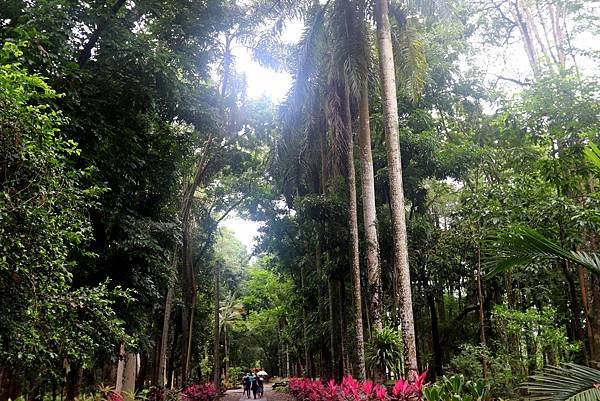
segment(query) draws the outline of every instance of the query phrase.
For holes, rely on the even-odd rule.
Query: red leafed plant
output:
[[[205,383],[193,385],[184,388],[180,393],[181,401],[211,401],[215,399],[217,395],[216,389],[213,383],[209,382],[210,383]]]
[[[392,389],[392,401],[420,401],[424,400],[423,389],[426,384],[425,379],[427,371],[423,372],[420,376],[417,372],[412,371],[412,381],[407,379],[405,380],[401,378],[396,381]]]
[[[395,382],[390,397],[385,386],[375,384],[371,381],[359,382],[351,376],[345,376],[338,386],[333,379],[324,386],[322,382],[313,380],[295,378],[290,380],[288,386],[290,392],[297,401],[424,401],[423,388],[427,385],[425,382],[426,372],[419,374],[412,372],[412,380],[405,380],[401,378]]]

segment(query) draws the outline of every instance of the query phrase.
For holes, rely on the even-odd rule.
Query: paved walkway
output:
[[[250,400],[254,401],[253,394],[251,391],[249,399],[242,389],[239,389],[233,389],[227,391],[225,396],[227,400],[232,400],[246,401]],[[256,401],[267,401],[267,398],[272,391],[271,384],[264,384],[264,393],[262,398],[257,395]]]

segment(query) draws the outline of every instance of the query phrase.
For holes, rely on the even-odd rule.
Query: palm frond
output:
[[[584,150],[584,156],[586,160],[597,168],[600,169],[600,149],[594,143],[590,142],[586,147]]]
[[[531,377],[532,381],[525,383],[522,387],[528,391],[533,397],[532,399],[543,401],[595,401],[600,400],[600,371],[589,367],[570,363],[557,367],[548,367],[540,374]]]
[[[368,78],[369,68],[371,61],[370,57],[369,32],[364,17],[364,10],[359,9],[358,2],[353,2],[346,0],[337,0],[332,8],[328,21],[331,33],[330,42],[330,46],[333,50],[333,71],[339,68],[339,74],[336,78],[345,80],[353,97],[358,98],[360,94],[360,89],[364,80]]]
[[[344,118],[346,111],[345,111],[342,97],[345,93],[344,83],[337,80],[333,80],[329,82],[327,89],[327,115],[328,123],[331,129],[331,160],[342,170],[345,165],[345,157],[348,147],[348,139],[346,135],[346,128]]]
[[[401,90],[413,101],[419,101],[426,81],[428,66],[425,54],[425,45],[419,34],[418,30],[414,25],[407,17],[405,11],[397,7],[393,7],[391,11],[396,29],[394,29],[392,36],[397,67],[396,72],[396,79]]]
[[[488,275],[493,276],[506,271],[516,266],[529,264],[541,260],[565,260],[583,267],[587,269],[594,275],[600,276],[600,259],[598,255],[579,251],[570,251],[563,248],[535,230],[527,227],[518,227],[500,238],[500,249],[496,255],[491,258],[493,266]]]

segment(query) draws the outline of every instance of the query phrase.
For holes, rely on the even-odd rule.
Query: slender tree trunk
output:
[[[344,91],[345,127],[347,144],[346,157],[348,194],[349,198],[348,223],[350,231],[351,243],[351,253],[352,275],[354,307],[354,317],[356,345],[356,351],[357,361],[356,372],[358,380],[365,380],[366,376],[364,349],[362,310],[361,282],[360,273],[360,264],[357,207],[356,178],[354,159],[354,148],[351,121],[350,98],[349,91],[346,84]]]
[[[162,330],[158,361],[158,374],[155,382],[160,386],[164,386],[166,379],[167,355],[169,332],[170,317],[171,313],[174,290],[173,286],[170,284],[165,299],[165,303],[163,321],[163,326]]]
[[[339,375],[338,364],[339,361],[337,349],[339,344],[336,340],[336,334],[337,328],[335,324],[335,299],[333,283],[333,280],[329,275],[328,280],[328,296],[329,300],[328,304],[329,308],[329,326],[330,342],[331,368],[332,375],[335,380],[338,381],[341,379],[341,375]]]
[[[480,342],[482,346],[486,346],[485,328],[484,311],[484,301],[482,285],[481,262],[481,253],[479,243],[477,246],[477,269],[476,273],[477,277],[477,292],[479,304],[479,314],[480,336]],[[487,362],[484,356],[482,358],[482,367],[483,377],[486,378],[487,376]]]
[[[408,255],[401,159],[399,141],[398,110],[396,94],[395,71],[387,0],[376,0],[376,10],[377,38],[379,50],[379,58],[380,76],[387,150],[392,226],[392,231],[394,243],[393,258],[396,271],[396,289],[399,300],[398,310],[402,327],[404,347],[404,356],[406,368],[410,371],[418,371],[415,338],[411,285]]]
[[[435,376],[442,376],[443,372],[442,351],[440,341],[438,320],[438,316],[436,308],[436,304],[435,299],[431,291],[428,291],[427,300],[430,312],[431,321],[432,343],[434,361],[434,365],[433,370]]]
[[[191,230],[190,224],[187,218],[184,222],[182,254],[183,260],[183,280],[184,304],[182,310],[182,353],[181,379],[183,386],[188,382],[189,366],[191,358],[192,333],[193,329],[194,314],[196,297],[196,288],[193,265]]]
[[[600,364],[600,278],[590,274],[591,303],[590,301],[590,324],[592,327],[592,332],[593,340],[592,340],[594,352],[591,356],[591,359],[598,364]]]
[[[163,320],[158,359],[157,364],[157,377],[154,379],[158,386],[164,386],[166,377],[167,353],[170,321],[174,291],[173,283],[169,283],[169,287],[165,298],[165,302]],[[178,251],[176,247],[173,253],[173,256],[171,270],[172,275],[175,275],[178,258]]]
[[[325,336],[324,329],[324,315],[323,306],[324,298],[323,300],[322,279],[322,254],[320,241],[318,239],[315,248],[315,265],[316,269],[318,290],[317,294],[318,298],[319,331],[320,355],[320,377],[324,379],[325,382],[331,378],[331,371],[329,350]]]
[[[309,355],[308,332],[308,320],[306,310],[306,283],[305,270],[304,266],[301,266],[301,285],[302,307],[302,315],[303,321],[302,325],[303,331],[303,342],[304,360],[304,364],[306,367],[307,373],[310,377],[309,366]]]
[[[214,366],[213,379],[215,387],[219,392],[220,386],[220,371],[221,367],[220,362],[220,318],[219,314],[220,304],[220,263],[216,262],[214,269],[214,300],[215,304],[214,319],[214,335],[213,350]]]
[[[119,393],[123,390],[124,371],[125,365],[125,360],[126,356],[125,351],[124,344],[121,344],[120,346],[117,365],[115,384],[115,391]]]
[[[377,331],[381,331],[383,327],[381,315],[381,270],[379,262],[379,247],[378,240],[376,206],[375,197],[373,164],[371,146],[371,138],[369,117],[369,97],[368,82],[365,80],[361,89],[361,95],[359,101],[359,136],[363,214],[366,242],[366,254],[368,278],[368,290],[370,305],[370,314],[373,326]]]
[[[346,336],[347,330],[346,314],[344,306],[346,305],[346,289],[344,280],[338,280],[339,295],[338,299],[339,317],[339,326],[340,334],[339,332],[340,350],[339,355],[340,359],[339,363],[340,369],[340,376],[343,377],[352,373],[350,370]]]

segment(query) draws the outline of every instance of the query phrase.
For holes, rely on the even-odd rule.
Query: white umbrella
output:
[[[262,370],[258,372],[257,375],[260,376],[268,376],[268,373],[266,371]]]

